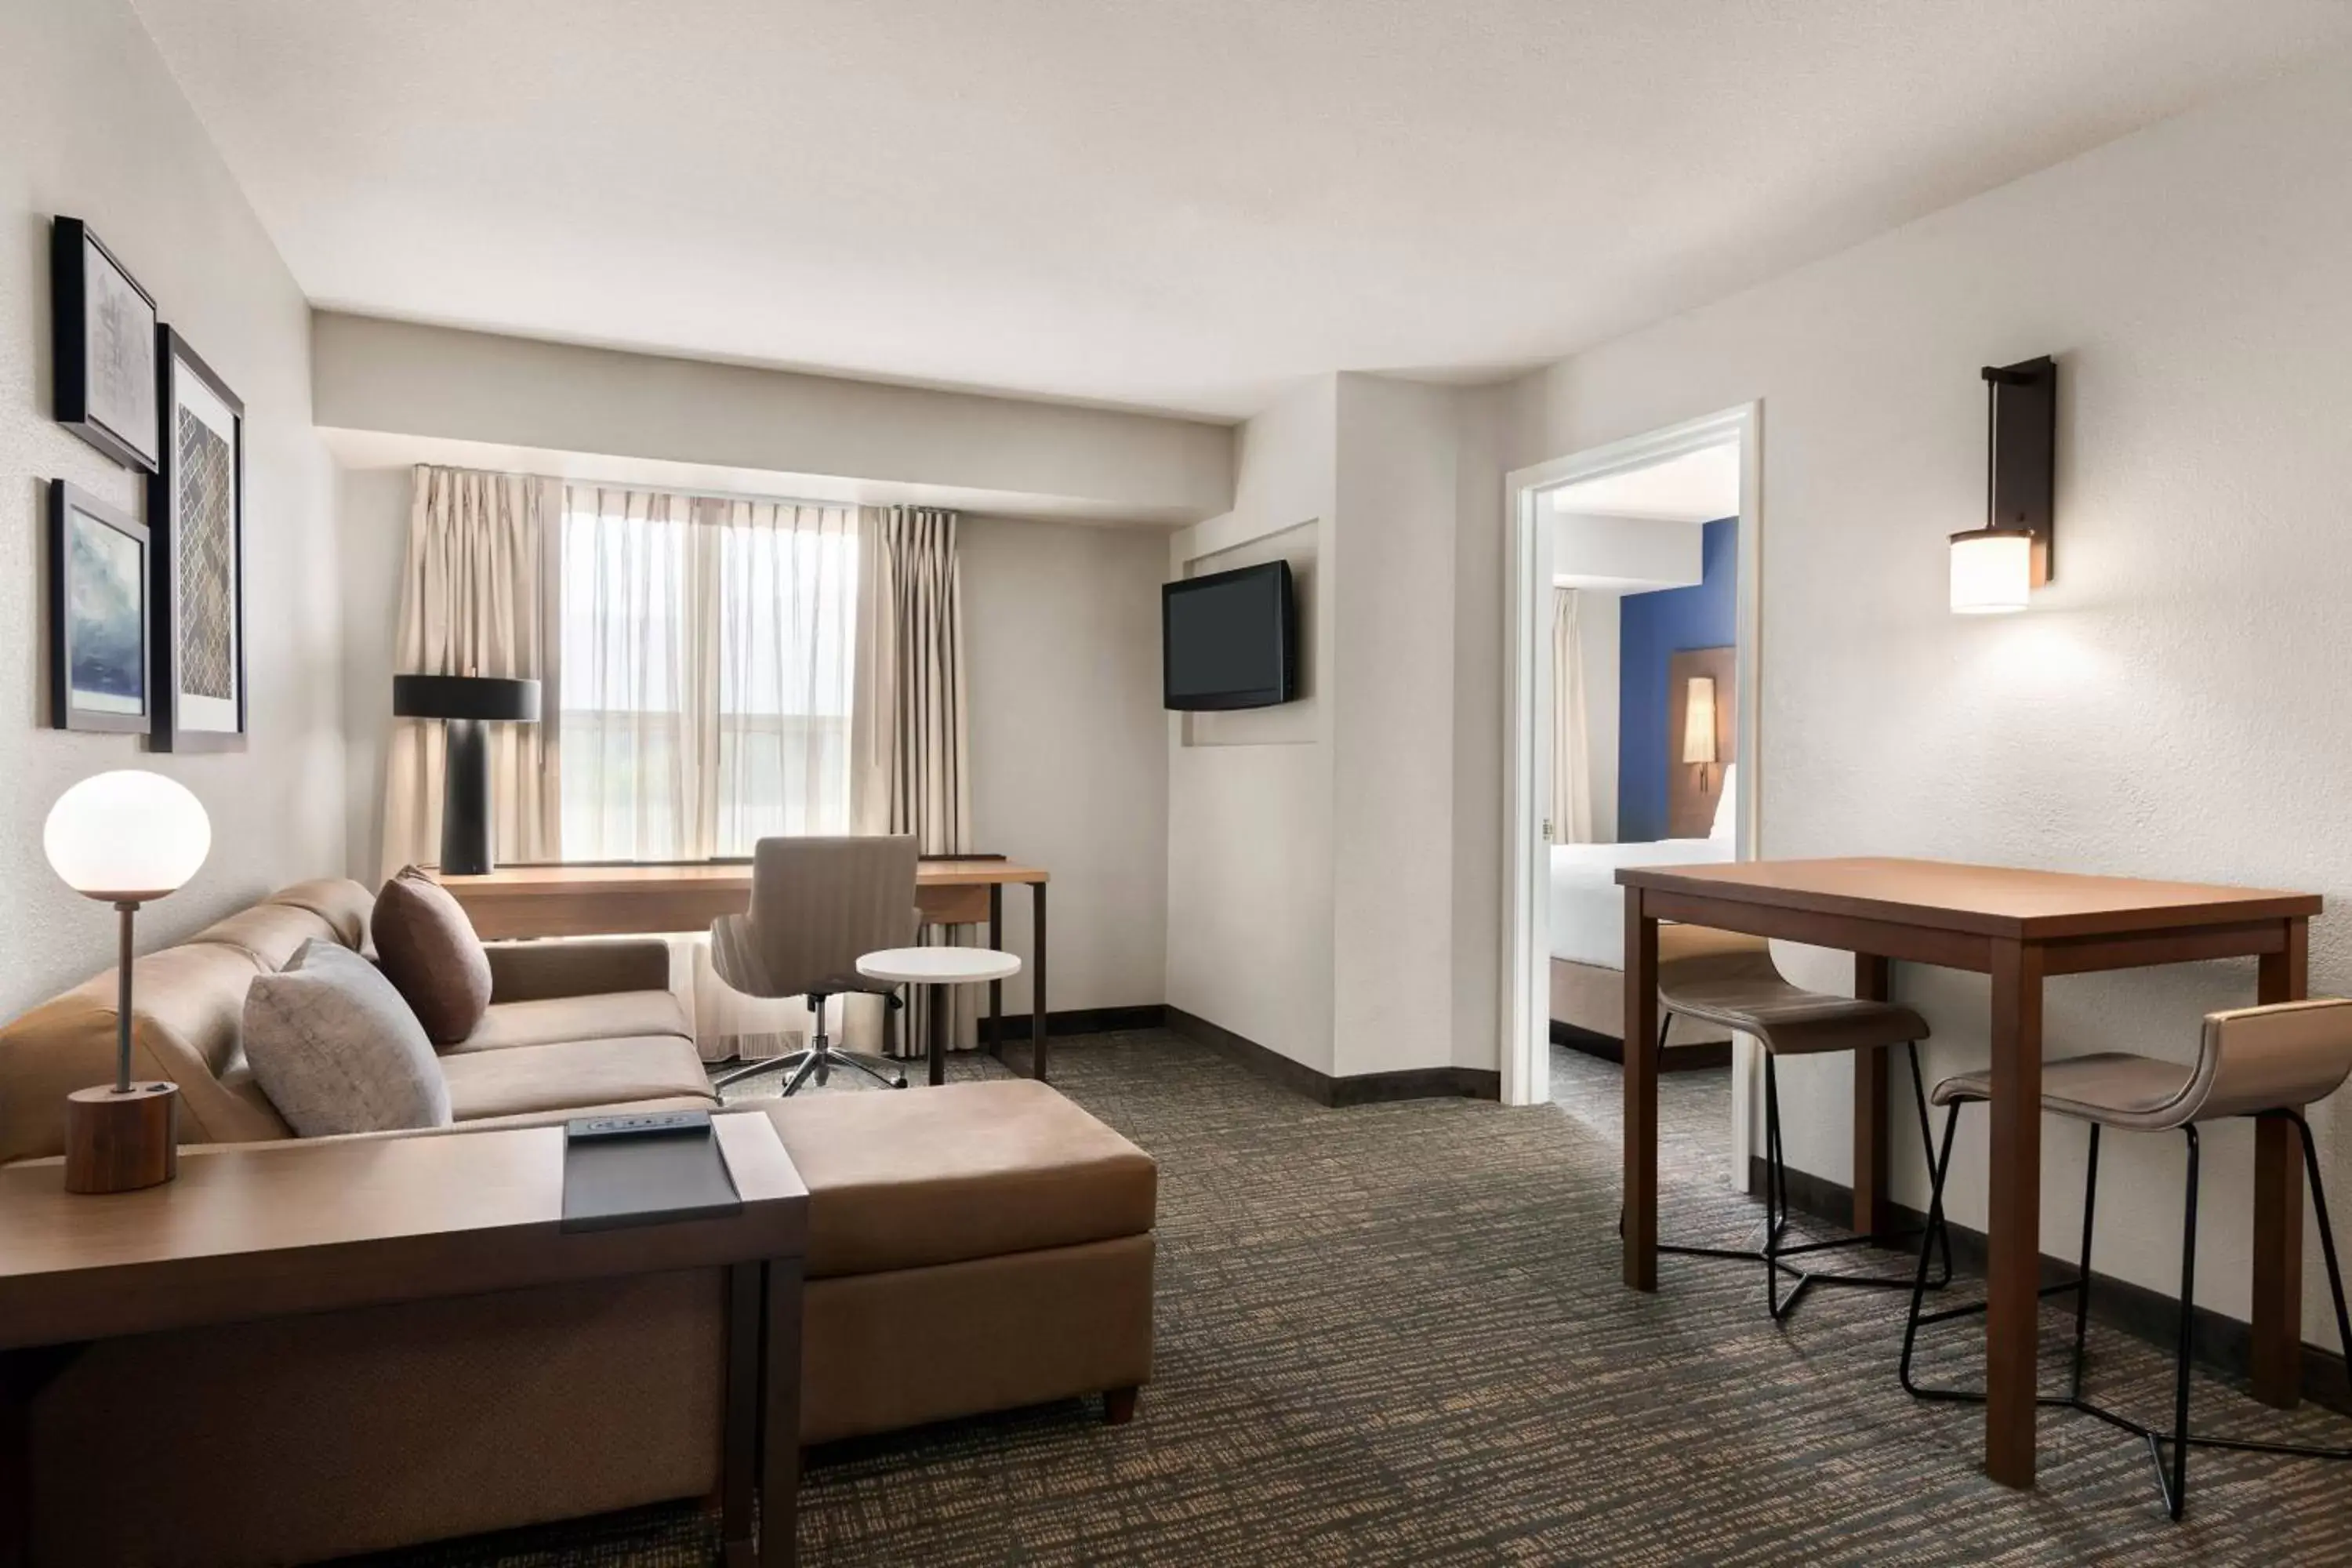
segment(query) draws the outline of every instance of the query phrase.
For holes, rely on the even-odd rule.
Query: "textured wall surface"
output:
[[[211,858],[194,883],[142,917],[142,948],[162,944],[287,881],[339,871],[344,862],[338,613],[331,468],[310,422],[308,307],[127,3],[7,0],[0,11],[0,1016],[8,1016],[112,963],[111,913],[67,891],[48,871],[39,838],[52,800],[76,779],[114,767],[149,766],[186,783],[205,804],[215,831]],[[47,224],[58,213],[88,220],[157,300],[162,312],[244,400],[247,409],[245,554],[250,748],[240,754],[152,755],[136,737],[52,731],[47,725],[45,481],[61,477],[141,517],[144,492],[137,478],[51,421]]]
[[[1762,398],[1761,777],[1765,855],[1895,854],[2317,890],[2335,907],[2311,931],[2313,989],[2352,991],[2352,826],[2343,778],[2352,755],[2352,620],[2349,616],[2352,383],[2352,61],[2340,58],[2167,121],[1747,293],[1567,362],[1520,384],[1528,462]],[[1977,525],[1984,503],[1984,393],[1977,367],[2049,353],[2061,363],[2056,581],[2019,617],[1955,617],[1947,609],[1948,532]],[[2188,1059],[2202,1010],[2252,1000],[2252,962],[2060,979],[2047,988],[2048,1054],[2124,1048]],[[2181,1151],[2174,1139],[2116,1139],[2105,1163],[2098,1267],[2159,1289],[2177,1287]],[[2246,1310],[2251,1133],[2228,1125],[2209,1140],[2200,1300],[2242,1317]],[[1848,1063],[1792,1062],[1783,1079],[1789,1148],[1796,1164],[1842,1181],[1848,1175]],[[1931,1076],[1985,1061],[1987,985],[1981,978],[1901,967],[1896,986],[1935,1026]],[[2045,1145],[2044,1239],[2066,1236],[2079,1214],[2082,1132],[2057,1127]],[[1984,1122],[1969,1118],[1952,1176],[1955,1215],[1973,1226],[1985,1213]],[[2339,1202],[2352,1208],[2352,1115],[2338,1095],[2313,1121]],[[1895,1121],[1896,1196],[1920,1203],[1925,1172],[1907,1115]],[[1843,960],[1791,952],[1803,975],[1828,984],[1851,978]],[[2324,1291],[2314,1238],[2306,1279],[2315,1336]]]

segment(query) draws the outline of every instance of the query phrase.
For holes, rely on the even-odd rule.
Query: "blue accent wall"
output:
[[[1730,646],[1736,639],[1737,518],[1703,524],[1702,582],[1693,586],[1624,595],[1621,607],[1617,838],[1623,843],[1664,838],[1667,826],[1667,777],[1670,656],[1679,650]]]

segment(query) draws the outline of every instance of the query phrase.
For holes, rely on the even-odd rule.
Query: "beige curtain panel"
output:
[[[852,804],[857,833],[911,834],[925,856],[967,852],[971,843],[965,666],[956,513],[912,508],[866,508],[859,512],[862,573],[852,723]],[[976,1045],[981,988],[958,988],[949,1034],[953,1049]],[[920,1055],[929,1038],[928,998],[918,995],[908,1008],[903,1044],[908,1054]],[[926,928],[925,942],[978,946],[982,938],[976,928]]]
[[[1591,750],[1583,664],[1580,650],[1580,595],[1574,589],[1556,588],[1553,624],[1552,797],[1549,811],[1552,843],[1580,844],[1593,842],[1594,833]]]
[[[420,466],[415,470],[410,533],[394,668],[402,673],[463,674],[535,679],[542,682],[542,712],[552,720],[560,697],[560,658],[553,593],[558,505],[555,482],[532,477]],[[562,854],[558,750],[553,723],[491,725],[492,850],[499,860],[551,860]],[[381,860],[386,877],[403,866],[438,859],[445,733],[439,721],[394,719],[388,747]]]

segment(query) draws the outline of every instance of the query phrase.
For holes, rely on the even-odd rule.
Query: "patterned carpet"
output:
[[[1915,1404],[1895,1383],[1901,1296],[1817,1290],[1786,1328],[1764,1319],[1759,1274],[1748,1266],[1666,1258],[1656,1296],[1629,1294],[1616,1283],[1617,1068],[1556,1050],[1556,1105],[1525,1110],[1445,1100],[1331,1110],[1311,1104],[1174,1036],[1157,1031],[1055,1043],[1055,1082],[1161,1161],[1158,1371],[1131,1426],[1111,1430],[1077,1402],[874,1440],[816,1455],[803,1494],[802,1561],[812,1565],[1138,1563],[1172,1568],[1329,1564],[2197,1562],[2293,1563],[2352,1562],[2352,1468],[2201,1452],[2192,1457],[2189,1519],[2165,1523],[2142,1447],[2084,1416],[2044,1413],[2040,1491],[2017,1495],[1979,1475],[1977,1412]],[[682,1567],[717,1562],[714,1530],[696,1512],[670,1509],[377,1559],[406,1568]],[[1719,1180],[1726,1074],[1669,1076],[1661,1086],[1665,1233],[1737,1239],[1758,1212]],[[2146,1415],[2167,1407],[2169,1364],[2148,1346],[2095,1331],[2089,1388],[2112,1405]],[[2208,1382],[2197,1406],[2210,1429],[2347,1441],[2343,1422],[2313,1412],[2284,1424]],[[1927,1372],[1972,1380],[1965,1325],[1952,1325]],[[1004,1070],[967,1057],[957,1077]],[[2053,1309],[2044,1343],[2063,1338]]]

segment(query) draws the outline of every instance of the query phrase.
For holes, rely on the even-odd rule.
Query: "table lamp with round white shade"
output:
[[[114,1083],[75,1091],[68,1099],[65,1186],[72,1192],[111,1193],[155,1184],[176,1175],[176,1085],[167,1081],[134,1082],[131,1078],[133,925],[139,905],[175,891],[199,870],[210,848],[209,821],[197,796],[173,779],[144,770],[121,770],[94,775],[70,787],[54,804],[45,823],[43,843],[50,866],[67,885],[86,897],[111,903],[119,913],[117,1067]]]

